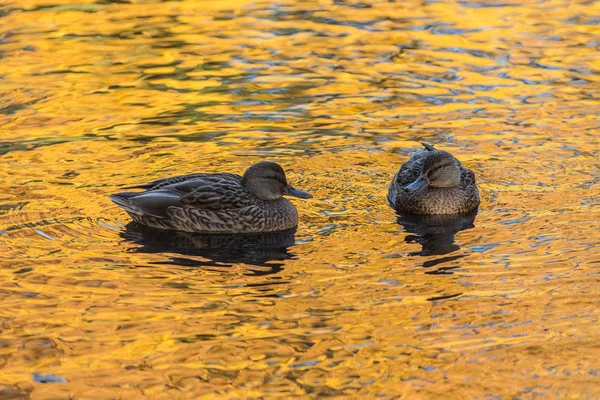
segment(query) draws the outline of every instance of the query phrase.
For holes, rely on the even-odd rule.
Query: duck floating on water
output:
[[[433,146],[423,143],[424,149],[418,150],[398,171],[391,182],[387,196],[390,206],[400,212],[415,214],[465,214],[477,208],[481,201],[473,172],[465,167],[453,156],[448,152],[435,149]]]
[[[309,193],[296,189],[289,185],[282,167],[274,162],[263,161],[248,167],[243,176],[227,173],[208,174],[202,173],[179,176],[157,180],[147,184],[125,188],[128,189],[145,189],[145,192],[124,192],[110,195],[111,200],[125,210],[135,222],[155,228],[203,233],[240,233],[280,231],[295,228],[298,223],[298,213],[293,204],[282,196],[287,195],[307,199],[313,197]]]

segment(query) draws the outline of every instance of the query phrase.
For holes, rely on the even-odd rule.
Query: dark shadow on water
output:
[[[418,215],[399,213],[397,220],[398,224],[402,225],[409,234],[405,237],[405,242],[410,243],[419,243],[422,247],[421,252],[410,253],[410,255],[425,256],[443,256],[457,251],[461,248],[455,241],[455,235],[457,232],[473,228],[477,210],[468,214],[462,215]],[[460,254],[456,255],[450,255],[427,261],[422,264],[424,268],[436,267],[443,263],[452,262],[465,256],[465,254]],[[456,266],[452,267],[440,267],[434,272],[427,272],[434,274],[452,274],[451,270],[459,267]]]
[[[295,228],[290,230],[275,232],[244,234],[203,234],[155,229],[131,221],[120,234],[125,240],[141,246],[131,250],[134,252],[154,254],[163,253],[175,253],[184,257],[170,256],[170,262],[159,262],[165,264],[198,267],[230,267],[236,264],[246,264],[251,266],[266,267],[259,270],[252,270],[250,275],[266,275],[276,273],[282,269],[283,261],[292,258],[293,254],[287,251],[289,247],[295,244]]]

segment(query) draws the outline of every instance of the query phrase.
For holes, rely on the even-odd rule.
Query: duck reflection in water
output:
[[[420,215],[401,213],[398,214],[397,222],[404,227],[409,234],[405,237],[405,242],[410,243],[419,243],[422,247],[422,251],[415,253],[411,253],[411,255],[429,256],[436,255],[444,255],[457,251],[460,247],[455,241],[455,235],[457,232],[473,228],[477,210],[474,210],[468,214],[458,215],[436,214],[438,215]],[[425,262],[423,266],[427,268],[464,257],[464,255],[456,255]]]
[[[184,257],[171,257],[171,262],[161,262],[161,264],[171,264],[198,267],[230,267],[236,264],[246,264],[251,266],[266,267],[268,270],[252,270],[252,275],[265,275],[279,272],[283,265],[283,261],[292,258],[293,254],[288,251],[288,247],[294,245],[296,228],[275,232],[240,234],[204,234],[156,229],[131,221],[120,234],[125,240],[140,245],[131,251],[154,254],[161,253],[174,253],[186,256],[197,256],[203,259]]]

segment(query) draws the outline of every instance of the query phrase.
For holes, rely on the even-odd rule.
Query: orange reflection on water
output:
[[[597,21],[599,3],[583,1],[501,2],[202,1],[122,2],[11,0],[0,6],[0,299],[0,397],[64,398],[208,398],[291,397],[474,398],[493,397],[594,398],[600,396],[595,348],[598,342],[599,176]],[[150,233],[127,224],[130,219],[106,197],[121,187],[171,175],[202,171],[240,172],[261,158],[282,163],[292,183],[313,193],[313,200],[294,200],[301,216],[296,238],[269,238],[258,248],[245,248],[237,241]],[[422,140],[452,152],[477,175],[483,202],[475,220],[450,230],[399,221],[384,199],[392,175]],[[32,373],[62,377],[68,383],[35,383]]]

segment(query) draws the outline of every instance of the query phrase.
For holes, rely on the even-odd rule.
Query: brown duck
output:
[[[151,183],[127,188],[146,189],[142,192],[124,192],[110,195],[111,200],[125,210],[136,222],[155,228],[205,233],[238,233],[279,231],[294,228],[298,223],[298,214],[293,204],[282,196],[287,195],[303,198],[312,198],[309,193],[294,188],[288,184],[284,170],[276,163],[264,161],[253,165],[246,170],[243,176],[228,173],[208,174],[203,173],[179,176],[157,180]]]
[[[473,172],[465,167],[449,152],[436,150],[433,146],[423,143],[425,149],[419,150],[399,169],[390,185],[387,197],[391,207],[400,212],[415,214],[465,214],[477,208],[480,203],[480,197]]]

